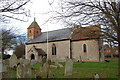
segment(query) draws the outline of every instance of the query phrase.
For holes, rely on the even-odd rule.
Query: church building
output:
[[[101,60],[102,56],[101,56],[102,54],[101,49],[102,45],[100,37],[100,27],[99,25],[95,25],[83,27],[79,27],[69,28],[60,29],[46,32],[42,32],[42,30],[39,26],[37,22],[34,20],[28,28],[27,27],[28,40],[25,45],[26,55],[25,53],[25,58],[30,60],[34,60],[41,61],[44,56],[46,56],[48,60],[54,61],[63,62],[67,59],[65,58],[68,57],[74,60],[75,61],[97,61],[97,62]]]

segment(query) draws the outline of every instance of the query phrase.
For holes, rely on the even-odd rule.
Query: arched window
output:
[[[56,55],[56,45],[54,43],[52,46],[52,55]]]
[[[83,52],[87,52],[86,44],[84,44],[83,47]]]

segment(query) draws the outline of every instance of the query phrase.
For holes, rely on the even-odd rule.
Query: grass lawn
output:
[[[100,78],[117,78],[118,70],[118,59],[116,58],[114,59],[107,59],[105,60],[110,60],[110,62],[106,63],[108,62],[83,62],[85,63],[79,62],[74,62],[73,67],[73,75],[69,76],[64,76],[64,66],[63,68],[51,69],[52,73],[53,75],[54,73],[54,77],[57,78],[94,78],[94,74],[95,72],[99,74]],[[33,72],[33,78],[35,78],[35,73],[39,72],[39,71],[41,64],[37,64],[31,67],[35,69],[31,71]],[[65,66],[65,63],[63,62],[59,63]],[[13,73],[14,75],[15,77],[15,72]]]

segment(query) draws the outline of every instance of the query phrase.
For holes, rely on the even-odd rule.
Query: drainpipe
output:
[[[70,39],[70,59],[72,59],[72,41]]]

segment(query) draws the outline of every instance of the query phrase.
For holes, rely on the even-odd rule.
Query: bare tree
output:
[[[1,36],[0,40],[2,40],[2,44],[1,49],[3,55],[6,49],[9,49],[13,48],[13,45],[16,44],[15,38],[17,37],[13,32],[12,34],[12,29],[7,30],[5,29],[1,29],[0,32],[2,32],[1,35],[2,33],[2,38]]]
[[[30,3],[30,0],[0,0],[0,22],[4,22],[8,20],[8,18],[16,19],[17,20],[24,21],[23,18],[19,17],[18,15],[30,16],[29,15],[29,10],[24,7],[29,1]]]
[[[70,23],[74,23],[79,24],[79,23],[83,25],[98,25],[98,24],[102,25],[104,29],[107,28],[109,28],[111,30],[113,29],[115,31],[116,35],[116,37],[112,35],[108,34],[108,32],[104,31],[104,35],[105,34],[110,37],[112,38],[110,39],[117,41],[118,46],[119,46],[118,50],[119,54],[119,66],[120,64],[120,1],[118,0],[61,0],[59,4],[60,4],[60,9],[56,9],[59,10],[54,12],[57,13],[54,17],[54,21],[55,19],[60,20],[60,19],[64,20],[64,22]],[[120,65],[119,67],[119,77],[120,75]]]

